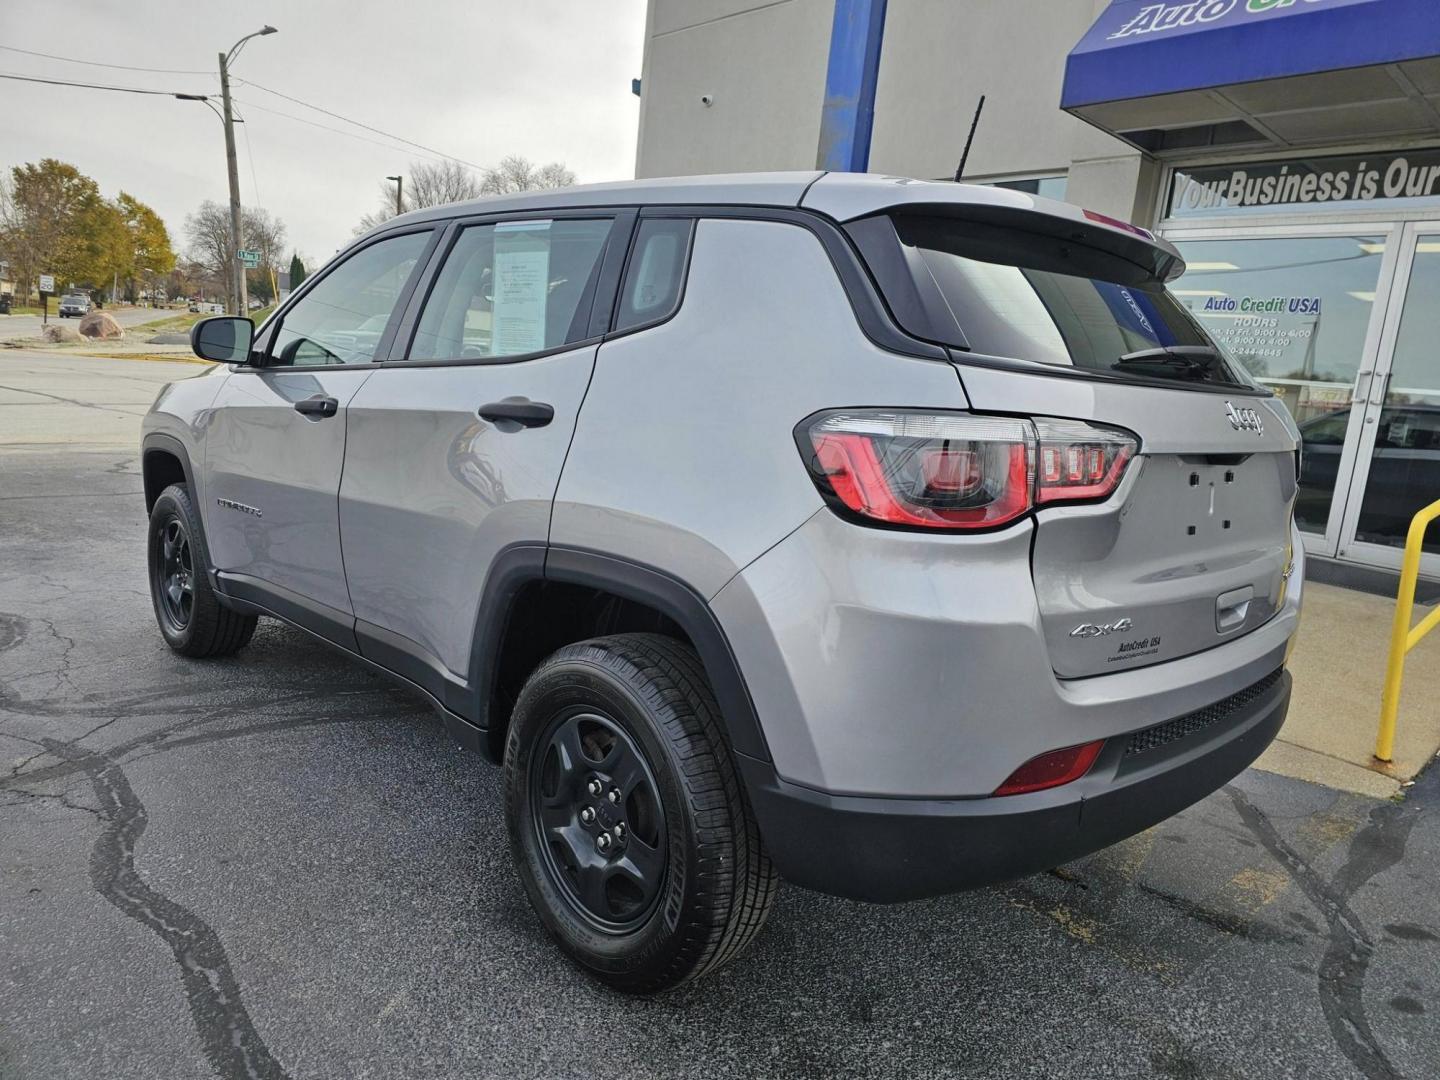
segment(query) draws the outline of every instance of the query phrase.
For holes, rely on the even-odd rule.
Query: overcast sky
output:
[[[247,43],[231,74],[483,167],[515,153],[537,162],[562,161],[585,183],[633,177],[639,99],[629,89],[641,70],[645,0],[248,0],[242,3],[75,0],[24,11],[17,0],[0,0],[0,45],[91,61],[196,73],[162,74],[63,62],[0,49],[0,72],[218,96],[217,53],[268,22],[280,32]],[[107,198],[125,190],[159,211],[182,250],[184,217],[202,201],[228,198],[220,121],[199,102],[0,80],[0,168],[55,156],[96,179]],[[245,124],[237,126],[242,203],[261,206],[283,219],[291,246],[321,262],[347,240],[359,218],[377,204],[377,183],[425,158],[421,152],[247,85],[231,86]]]

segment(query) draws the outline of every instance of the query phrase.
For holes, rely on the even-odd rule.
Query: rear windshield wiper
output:
[[[1182,368],[1186,373],[1201,376],[1209,373],[1220,358],[1218,350],[1210,346],[1183,346],[1177,345],[1160,347],[1138,351],[1123,355],[1115,362],[1114,367],[1121,368],[1128,366],[1168,366]]]

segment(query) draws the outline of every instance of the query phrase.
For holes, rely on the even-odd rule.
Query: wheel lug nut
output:
[[[610,803],[617,804],[621,801],[621,794],[618,788],[612,786],[607,793],[607,797]]]
[[[603,785],[599,779],[592,778],[587,785],[587,791],[593,796],[599,796],[603,790]]]
[[[594,823],[596,819],[596,811],[591,807],[587,806],[582,809],[579,816],[582,823],[586,825],[590,825]]]
[[[607,833],[601,833],[596,840],[596,849],[602,853],[609,851],[612,845],[611,836]]]
[[[612,832],[615,840],[622,843],[625,838],[626,830],[624,823],[617,823],[613,828]]]

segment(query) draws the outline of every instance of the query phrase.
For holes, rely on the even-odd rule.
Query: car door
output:
[[[375,369],[373,359],[390,340],[422,260],[435,236],[433,228],[386,236],[363,245],[323,272],[264,334],[256,362],[236,368],[215,401],[206,432],[207,500],[203,511],[211,557],[227,593],[262,604],[304,626],[353,648],[352,613],[342,568],[337,505],[346,437],[347,405]]]
[[[529,544],[538,557],[547,539],[552,500],[610,311],[633,213],[590,213],[457,223],[442,242],[445,254],[424,296],[417,294],[390,360],[361,387],[350,402],[345,467],[338,503],[344,560],[361,652],[425,687],[468,715],[471,649],[481,595],[492,566],[505,550]]]

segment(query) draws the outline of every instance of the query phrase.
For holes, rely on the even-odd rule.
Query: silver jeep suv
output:
[[[1299,616],[1303,553],[1292,520],[1299,436],[1285,408],[1207,335],[1164,285],[1184,270],[1175,248],[1126,223],[1008,190],[813,172],[635,182],[512,196],[408,213],[353,243],[256,330],[248,319],[208,318],[193,330],[194,351],[219,365],[162,391],[143,427],[151,587],[161,632],[177,652],[207,658],[243,647],[261,615],[277,617],[404,681],[438,706],[455,738],[504,765],[509,830],[520,877],[541,920],[566,953],[613,987],[652,992],[715,970],[760,930],[780,878],[842,896],[889,903],[1033,874],[1136,833],[1210,793],[1254,760],[1281,728],[1291,688],[1285,664]]]

